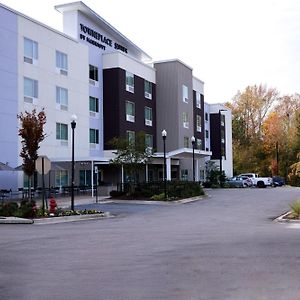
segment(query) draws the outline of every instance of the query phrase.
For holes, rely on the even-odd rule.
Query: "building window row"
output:
[[[38,94],[38,81],[27,77],[24,77],[24,102],[35,104],[37,104]]]
[[[24,102],[29,103],[36,105],[38,104],[38,81],[27,77],[24,77]],[[68,101],[69,103],[68,96],[68,89],[62,87],[56,86],[56,108],[60,110],[67,111],[68,109]],[[90,96],[89,99],[89,106],[90,116],[95,117],[97,117],[99,112],[99,99],[95,97]]]
[[[125,87],[126,91],[131,92],[129,93],[134,93],[135,88],[134,75],[134,74],[128,71],[126,71],[125,80]],[[146,80],[144,80],[144,97],[151,100],[152,98],[152,83]]]
[[[183,141],[184,143],[184,148],[190,148],[192,147],[192,143],[190,143],[190,138],[186,136],[185,136]],[[196,140],[195,149],[202,150],[202,139],[197,138]]]
[[[60,123],[56,123],[56,139],[65,142],[61,144],[67,146],[68,144],[68,125],[66,124]],[[90,128],[89,131],[89,141],[91,148],[96,148],[91,145],[98,145],[99,143],[99,130],[97,129]]]
[[[197,132],[201,132],[202,128],[201,124],[202,120],[201,116],[200,115],[196,115],[196,126]]]
[[[145,145],[147,148],[152,150],[153,148],[153,135],[149,134],[145,134]],[[126,130],[126,138],[129,144],[134,145],[135,143],[135,132],[133,131],[128,130],[127,132]]]
[[[62,75],[68,75],[68,58],[67,54],[64,53],[59,51],[56,51],[56,67],[58,72]]]
[[[56,86],[56,101],[57,109],[58,109],[66,111],[68,110],[68,90],[64,88]]]
[[[99,112],[99,99],[95,97],[90,96],[89,99],[89,106],[90,116],[95,117],[96,117]]]
[[[196,107],[200,109],[201,109],[201,94],[198,92],[196,92]]]
[[[188,97],[189,99],[188,94],[188,87],[186,85],[182,85],[182,98],[183,102],[188,103]]]
[[[37,42],[26,37],[24,37],[24,49],[23,53],[24,57],[24,62],[31,64],[37,64],[38,58],[38,44]],[[60,51],[56,50],[56,57],[55,55],[56,60],[55,64],[56,66],[57,72],[61,74],[62,75],[68,75],[68,56],[67,54]]]
[[[56,187],[60,187],[69,186],[69,174],[68,170],[59,170],[55,171],[55,185]],[[79,185],[82,186],[90,186],[91,184],[92,174],[91,170],[79,170]]]
[[[94,86],[98,87],[99,85],[98,80],[99,82],[98,72],[99,74],[98,69],[98,67],[91,65],[89,65],[89,83]]]
[[[126,101],[126,121],[134,123],[135,121],[135,103],[134,103],[130,101]],[[153,124],[153,117],[152,108],[146,106],[144,109],[144,113],[145,123],[146,126],[152,126]]]
[[[38,59],[38,43],[30,39],[24,37],[24,62],[32,64],[36,63],[36,62]]]
[[[188,113],[184,112],[183,111],[182,116],[183,127],[187,129],[189,128]]]
[[[89,131],[89,138],[90,148],[93,149],[97,149],[99,144],[99,130],[97,129],[90,128]]]

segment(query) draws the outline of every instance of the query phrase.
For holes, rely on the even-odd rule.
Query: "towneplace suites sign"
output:
[[[127,48],[117,43],[106,37],[100,33],[82,24],[80,24],[80,28],[81,32],[80,35],[80,39],[85,41],[103,50],[105,50],[107,46],[111,47],[117,50],[120,50],[126,53],[127,53]]]

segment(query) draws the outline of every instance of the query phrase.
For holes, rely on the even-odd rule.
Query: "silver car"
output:
[[[226,183],[231,187],[251,187],[253,184],[250,178],[249,178],[245,176],[237,176],[230,178],[226,180]]]

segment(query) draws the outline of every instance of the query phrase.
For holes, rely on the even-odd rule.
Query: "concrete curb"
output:
[[[0,224],[32,224],[35,222],[31,219],[19,218],[15,217],[0,217]]]
[[[35,222],[32,224],[37,225],[57,224],[60,223],[73,222],[87,220],[89,220],[102,219],[115,217],[108,212],[103,212],[105,213],[97,214],[77,215],[71,216],[55,217],[36,219],[32,220]]]
[[[290,211],[289,211],[285,213],[273,220],[280,223],[289,223],[300,224],[300,219],[296,220],[298,219],[285,219],[283,218],[292,212]]]
[[[166,205],[179,204],[183,204],[193,202],[200,200],[204,200],[202,199],[208,197],[208,195],[202,195],[200,196],[199,196],[188,198],[177,200],[172,201],[172,200],[168,201],[164,201],[144,200],[127,200],[111,199],[99,202],[101,204],[117,203],[118,204],[149,204]]]
[[[84,220],[101,219],[115,217],[108,212],[103,212],[105,213],[97,214],[77,215],[73,216],[53,217],[37,219],[29,219],[13,217],[0,217],[0,224],[31,224],[38,225],[53,224],[69,222],[81,221]]]

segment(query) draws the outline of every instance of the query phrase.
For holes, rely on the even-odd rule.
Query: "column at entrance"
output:
[[[166,173],[167,180],[171,180],[171,158],[166,158],[166,169],[167,173],[166,171],[167,175]]]

